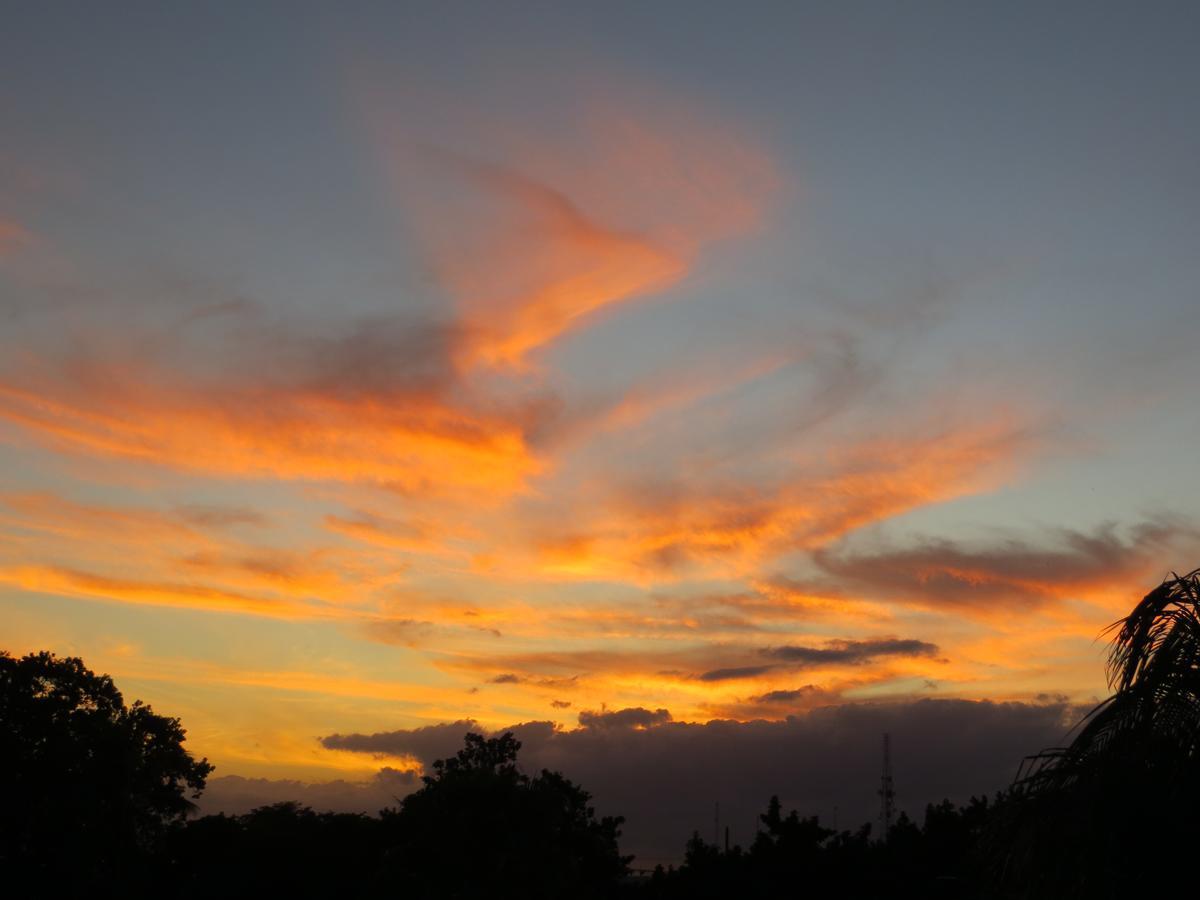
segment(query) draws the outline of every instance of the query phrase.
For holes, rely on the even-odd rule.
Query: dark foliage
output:
[[[595,817],[587,793],[557,773],[545,771],[531,778],[517,768],[518,743],[510,733],[491,740],[468,733],[464,748],[453,758],[437,761],[422,788],[379,816],[319,813],[290,802],[263,807],[241,816],[210,816],[196,819],[177,831],[170,842],[167,879],[183,898],[210,897],[238,884],[246,894],[307,898],[393,896],[412,898],[603,898],[617,894],[628,862],[618,854],[619,819]]]
[[[1200,834],[1195,817],[1200,789],[1200,569],[1168,580],[1147,595],[1128,616],[1109,628],[1115,634],[1108,664],[1108,680],[1115,693],[1086,716],[1069,747],[1049,749],[1030,759],[990,837],[996,875],[1015,897],[1101,897],[1143,895],[1170,884],[1178,873],[1160,863],[1165,847],[1193,842]]]
[[[977,798],[961,809],[948,802],[928,806],[922,828],[902,814],[891,829],[886,842],[871,839],[871,825],[840,833],[822,826],[817,817],[804,818],[794,811],[784,816],[778,798],[772,797],[754,842],[747,851],[738,846],[724,851],[694,835],[688,843],[684,862],[678,869],[658,870],[642,890],[642,896],[664,900],[737,897],[772,898],[806,895],[846,898],[902,897],[945,898],[980,898],[993,896],[975,847],[993,809],[986,798]]]
[[[177,719],[160,716],[138,701],[128,707],[109,677],[92,674],[79,658],[59,658],[47,652],[16,659],[0,650],[0,869],[10,882],[36,880],[55,885],[60,895],[81,893],[101,884],[135,885],[152,879],[151,863],[171,825],[182,821],[193,806],[188,798],[199,794],[212,767],[204,760],[196,761],[183,749],[184,731]]]
[[[1038,753],[1006,794],[957,807],[948,802],[927,806],[920,826],[902,813],[882,841],[867,826],[838,832],[770,800],[752,845],[722,849],[692,835],[681,866],[635,878],[618,849],[621,819],[595,816],[588,793],[556,772],[523,773],[516,762],[520,744],[510,733],[494,739],[468,733],[458,755],[434,763],[421,788],[379,815],[319,813],[289,802],[238,815],[186,819],[211,767],[185,753],[179,721],[159,716],[138,702],[127,708],[111,680],[89,672],[80,661],[39,654],[17,660],[0,652],[0,873],[11,888],[32,877],[56,896],[105,895],[199,898],[215,896],[470,898],[575,898],[640,897],[652,900],[826,896],[842,898],[1030,898],[1148,896],[1179,879],[1165,851],[1196,839],[1193,811],[1200,795],[1200,570],[1162,583],[1118,624],[1108,667],[1113,695],[1084,719],[1069,746]]]
[[[164,863],[163,881],[171,885],[173,894],[187,900],[225,896],[232,890],[239,896],[306,898],[365,897],[376,893],[378,868],[385,849],[385,837],[380,819],[362,814],[319,813],[295,803],[287,802],[256,809],[242,816],[211,815],[196,819],[171,834]]]
[[[404,895],[414,897],[463,897],[586,898],[612,895],[628,865],[618,849],[620,818],[596,818],[588,793],[559,774],[545,770],[531,779],[515,765],[520,743],[509,733],[491,740],[474,733],[466,735],[464,748],[453,758],[434,762],[433,775],[425,776],[423,788],[405,798],[398,811],[384,811],[383,820],[393,845],[385,861],[387,881],[400,886]]]

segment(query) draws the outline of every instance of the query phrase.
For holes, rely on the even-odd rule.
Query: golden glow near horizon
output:
[[[425,307],[403,306],[342,314],[339,295],[299,312],[252,295],[159,276],[153,264],[114,277],[102,240],[84,254],[66,229],[27,213],[49,189],[4,186],[0,204],[19,194],[24,213],[0,207],[0,276],[14,301],[0,361],[0,576],[6,650],[79,654],[126,690],[185,720],[190,746],[230,774],[314,778],[371,773],[379,760],[320,748],[316,736],[471,719],[495,726],[546,719],[572,728],[581,710],[667,707],[677,720],[780,718],[822,704],[919,696],[1026,699],[1051,691],[1084,701],[1103,689],[1096,636],[1195,539],[1153,510],[1119,524],[1008,513],[990,527],[988,498],[1018,497],[1062,459],[1090,453],[1029,367],[1007,374],[897,343],[926,326],[933,290],[880,310],[847,295],[844,320],[755,306],[738,273],[765,267],[767,292],[805,291],[753,254],[806,211],[802,170],[734,121],[615,91],[570,109],[570,129],[458,124],[459,147],[433,150],[412,138],[408,108],[381,89],[357,100],[372,182],[402,226],[391,236],[425,293]],[[311,221],[297,226],[295,255],[337,253]]]

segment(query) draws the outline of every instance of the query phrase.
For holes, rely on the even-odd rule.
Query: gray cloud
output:
[[[792,703],[805,700],[815,694],[819,695],[822,691],[818,686],[810,684],[799,688],[787,690],[774,690],[752,698],[753,702],[764,703]]]
[[[778,667],[774,665],[757,665],[755,666],[729,667],[707,671],[697,676],[699,680],[712,682],[756,677]]]
[[[1045,545],[1035,546],[1023,540],[1009,539],[992,546],[973,548],[952,540],[927,539],[899,549],[885,548],[855,552],[820,550],[812,554],[816,565],[843,585],[854,585],[891,597],[933,606],[982,606],[1000,603],[1021,607],[1036,606],[1068,589],[1106,583],[1139,575],[1178,540],[1197,538],[1195,524],[1163,516],[1122,530],[1110,522],[1088,533],[1062,528],[1050,533]]]
[[[653,711],[640,707],[608,712],[580,711],[578,720],[581,727],[593,729],[608,728],[643,728],[663,724],[672,720],[670,712],[662,707]]]
[[[678,858],[692,830],[711,835],[714,804],[720,802],[722,819],[736,842],[751,841],[756,818],[773,792],[786,804],[831,822],[837,809],[838,825],[849,828],[870,820],[876,811],[882,733],[890,733],[899,806],[919,816],[927,802],[948,798],[960,803],[973,794],[990,793],[1009,784],[1023,756],[1059,742],[1080,711],[1053,697],[1050,703],[1030,703],[929,699],[899,703],[826,706],[779,721],[712,721],[702,725],[669,721],[666,711],[634,710],[628,719],[644,722],[643,727],[583,727],[566,732],[547,722],[526,722],[510,728],[522,742],[521,765],[527,771],[557,769],[592,792],[598,812],[627,816],[623,847],[647,863]],[[465,732],[480,729],[476,722],[463,720],[456,723],[365,735],[335,735],[322,739],[324,746],[367,753],[411,755],[427,765],[460,749]],[[808,687],[762,695],[759,701],[781,705],[801,698],[784,696],[809,691]],[[628,710],[602,714],[617,717]]]
[[[928,657],[936,655],[939,648],[935,644],[913,639],[886,638],[870,640],[831,640],[823,647],[794,646],[788,645],[758,650],[759,655],[782,661],[778,663],[725,667],[706,671],[696,677],[701,681],[712,682],[752,678],[778,669],[798,669],[819,665],[856,665],[884,656]]]
[[[464,719],[453,722],[421,727],[413,729],[371,734],[335,734],[320,738],[320,743],[328,749],[396,756],[411,756],[427,764],[433,760],[453,755],[462,745],[463,735],[470,731],[484,731],[476,720]]]
[[[381,643],[412,646],[426,639],[437,630],[433,622],[411,619],[392,619],[377,617],[359,623],[359,630],[367,638]]]
[[[302,337],[288,334],[276,337],[274,345],[279,357],[273,362],[297,381],[305,381],[317,388],[351,396],[363,394],[374,396],[392,393],[424,393],[446,389],[456,378],[451,360],[454,346],[461,337],[460,329],[438,323],[395,317],[379,317],[360,321],[340,334]]]
[[[267,518],[258,511],[240,507],[190,504],[176,507],[175,511],[179,518],[194,526],[219,529],[239,525],[249,525],[260,526],[266,524]]]
[[[828,642],[826,647],[783,646],[764,650],[765,655],[801,665],[834,664],[857,664],[882,656],[933,656],[939,651],[936,644],[913,639],[858,640],[836,640]]]
[[[224,812],[228,814],[241,814],[258,807],[285,801],[296,801],[322,811],[374,813],[397,804],[401,798],[419,786],[419,779],[414,772],[385,767],[366,783],[340,780],[320,783],[243,777],[234,775],[209,778],[207,787],[198,802],[201,813]]]

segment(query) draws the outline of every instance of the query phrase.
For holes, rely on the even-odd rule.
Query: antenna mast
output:
[[[881,785],[878,793],[881,799],[880,816],[880,822],[882,829],[882,840],[887,842],[893,820],[894,812],[894,788],[890,756],[890,737],[889,733],[883,733],[883,752]]]

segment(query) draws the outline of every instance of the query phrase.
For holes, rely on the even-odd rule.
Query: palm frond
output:
[[[1104,631],[1113,636],[1106,674],[1113,695],[1096,706],[1072,730],[1069,745],[1046,749],[1024,760],[1012,787],[1004,814],[999,817],[993,837],[998,873],[1008,883],[1021,885],[1027,896],[1108,896],[1125,873],[1116,861],[1153,845],[1153,834],[1167,833],[1188,820],[1200,790],[1200,575],[1200,568],[1182,576],[1174,574],[1145,596],[1128,615]]]

